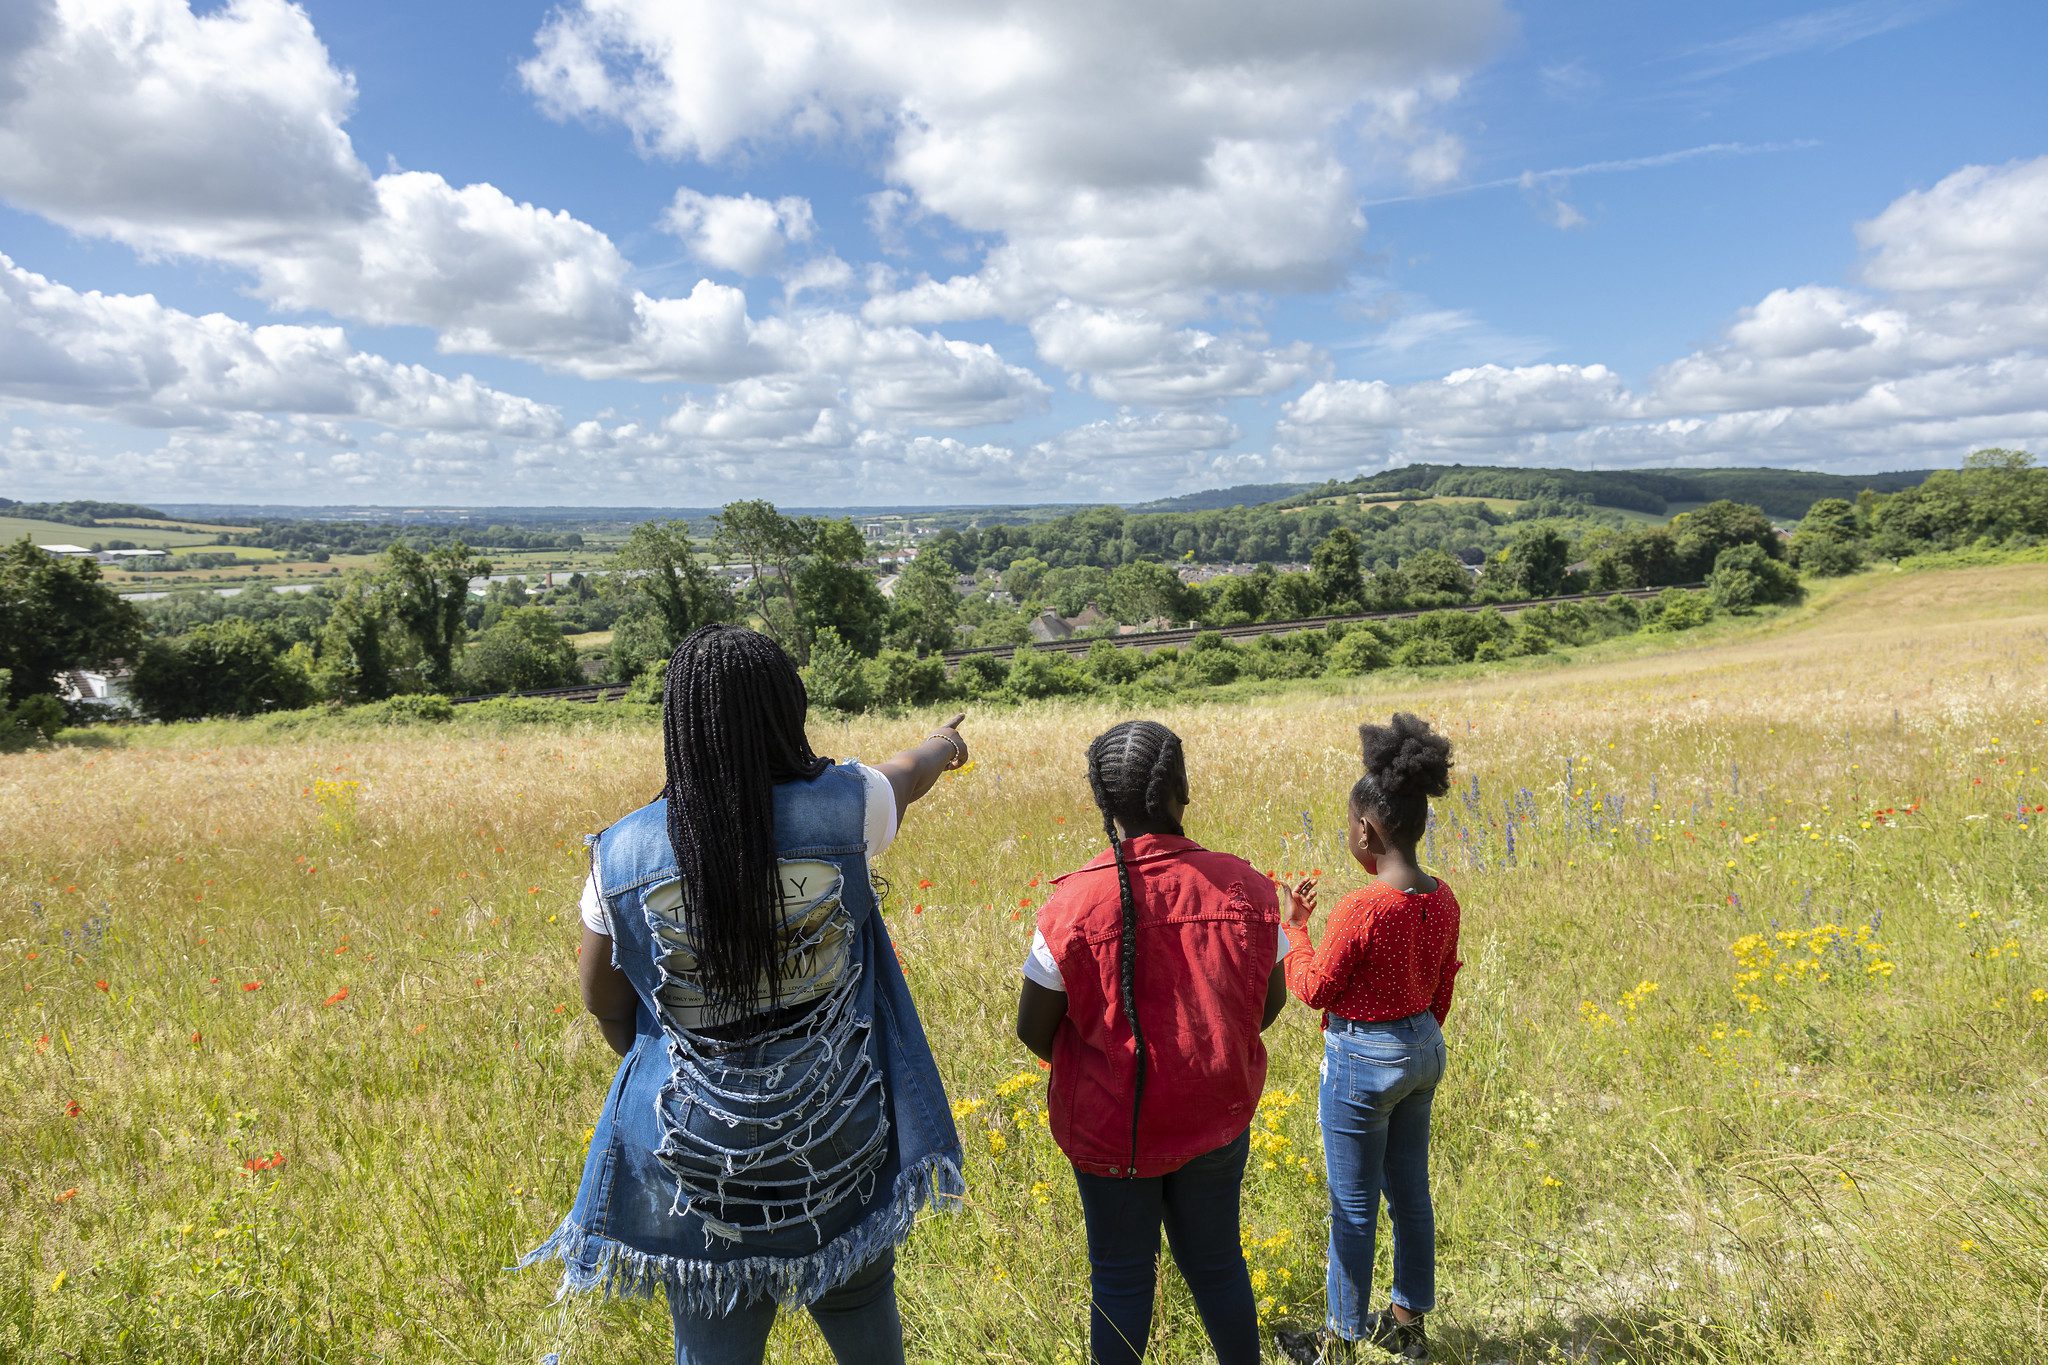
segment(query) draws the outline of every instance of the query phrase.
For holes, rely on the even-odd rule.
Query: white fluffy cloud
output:
[[[1032,320],[1032,333],[1041,357],[1082,377],[1093,395],[1111,402],[1177,406],[1272,393],[1291,387],[1309,377],[1320,366],[1316,351],[1301,342],[1274,349],[1248,338],[1219,336],[1201,330],[1172,328],[1146,311],[1093,309],[1063,302]]]
[[[1307,467],[1344,457],[1357,463],[1446,458],[1585,464],[1949,462],[1975,444],[2041,445],[2048,435],[2048,157],[1999,167],[1965,167],[1924,191],[1910,192],[1856,229],[1867,254],[1861,277],[1878,292],[1814,285],[1776,290],[1738,316],[1718,343],[1663,366],[1635,393],[1603,366],[1478,367],[1408,386],[1348,380],[1317,383],[1286,406],[1277,434],[1277,458]]]
[[[1084,6],[1023,2],[969,7],[927,0],[723,0],[679,6],[652,0],[578,0],[550,17],[522,74],[544,109],[558,116],[620,122],[647,150],[667,156],[717,158],[744,144],[793,137],[875,135],[887,145],[886,175],[927,212],[970,232],[1001,235],[1008,263],[1048,303],[1058,295],[1124,307],[1162,292],[1314,287],[1334,281],[1361,225],[1339,139],[1361,138],[1428,184],[1456,171],[1458,143],[1426,118],[1506,30],[1499,0],[1403,0],[1367,7],[1341,0],[1296,0],[1265,6],[1120,0]]]
[[[237,0],[200,17],[181,0],[10,0],[0,40],[0,194],[79,231],[111,236],[149,250],[215,254],[259,249],[280,231],[319,231],[375,213],[371,176],[356,157],[342,125],[356,96],[353,80],[333,67],[305,12],[278,0]]]
[[[768,273],[782,264],[788,243],[810,241],[815,231],[811,207],[808,200],[790,195],[772,202],[752,196],[709,196],[688,188],[678,189],[664,217],[664,226],[686,244],[698,260],[714,268],[752,277]]]
[[[374,177],[358,161],[342,125],[354,96],[353,81],[334,69],[303,11],[280,0],[239,0],[201,18],[179,0],[47,0],[16,22],[21,40],[0,77],[0,196],[65,224],[152,251],[200,256],[248,270],[261,297],[278,307],[385,325],[430,328],[443,351],[516,357],[581,377],[726,383],[759,378],[802,389],[820,372],[845,389],[845,407],[860,420],[955,426],[1005,420],[1044,406],[1044,382],[985,347],[830,315],[791,323],[751,316],[744,291],[704,279],[682,295],[653,296],[633,286],[631,266],[607,235],[568,213],[516,200],[490,184],[453,185],[434,172],[394,170]],[[809,202],[801,198],[713,197],[682,189],[665,221],[705,265],[753,276],[780,266],[789,247],[815,235]],[[850,283],[851,268],[829,255],[795,268],[787,297]]]
[[[0,396],[52,405],[97,410],[138,426],[228,427],[239,414],[274,414],[365,419],[400,428],[538,438],[555,435],[562,423],[556,409],[488,387],[469,376],[454,378],[352,349],[340,328],[279,325],[253,327],[219,314],[196,316],[165,307],[152,297],[82,293],[25,270],[0,254]]]

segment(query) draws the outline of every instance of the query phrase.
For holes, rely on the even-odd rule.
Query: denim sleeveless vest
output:
[[[647,1296],[660,1284],[672,1302],[699,1316],[722,1314],[743,1301],[770,1295],[787,1308],[807,1305],[905,1237],[927,1203],[953,1209],[964,1195],[959,1139],[935,1064],[868,879],[864,832],[866,782],[849,767],[835,765],[813,780],[781,783],[774,788],[776,842],[784,886],[782,1002],[816,1002],[801,1018],[741,1043],[721,1042],[678,1023],[677,1011],[702,1002],[690,969],[699,943],[692,926],[646,905],[648,892],[679,877],[660,799],[591,838],[594,873],[613,928],[614,960],[639,996],[634,1044],[617,1071],[594,1132],[574,1206],[557,1230],[518,1265],[557,1258],[565,1265],[561,1293],[598,1289],[608,1296]]]

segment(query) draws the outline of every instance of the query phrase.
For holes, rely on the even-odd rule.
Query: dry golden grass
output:
[[[1439,1358],[1456,1361],[2038,1361],[2047,1288],[2048,959],[2040,805],[2048,803],[2048,566],[1863,578],[1778,621],[1653,654],[1634,642],[1584,661],[1169,709],[1193,766],[1192,835],[1285,872],[1324,868],[1333,896],[1357,879],[1335,847],[1359,719],[1407,706],[1431,716],[1458,743],[1458,792],[1441,804],[1431,852],[1466,906],[1465,958],[1434,1147],[1440,1226]],[[651,796],[660,779],[653,725],[625,722],[546,732],[453,727],[264,738],[248,726],[163,730],[120,749],[72,748],[0,759],[0,978],[7,1068],[0,1075],[0,1359],[95,1361],[514,1361],[664,1359],[667,1321],[657,1305],[550,1305],[552,1275],[504,1272],[566,1209],[612,1060],[577,1007],[571,966],[582,835]],[[1097,851],[1080,754],[1114,712],[1084,703],[970,716],[977,763],[917,809],[880,869],[894,887],[887,909],[970,1152],[967,1210],[920,1226],[900,1266],[913,1359],[1079,1360],[1087,1275],[1071,1178],[1041,1126],[1042,1078],[1009,1033],[1016,977],[1044,880]],[[1246,1239],[1270,1321],[1319,1318],[1323,1199],[1314,1115],[1316,1021],[1296,1006],[1269,1035],[1274,1061],[1246,1198]],[[872,757],[925,732],[924,718],[818,725],[821,750]],[[1152,1358],[1206,1359],[1192,1307],[1169,1276]],[[778,1330],[782,1357],[823,1358],[802,1322]]]

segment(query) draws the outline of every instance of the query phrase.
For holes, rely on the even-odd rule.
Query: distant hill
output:
[[[1314,485],[1299,483],[1276,483],[1272,484],[1250,484],[1205,491],[1130,505],[1127,510],[1138,513],[1206,511],[1242,506],[1250,507],[1281,501],[1310,489]]]
[[[1862,491],[1894,492],[1921,484],[1932,471],[1918,470],[1846,475],[1776,468],[1574,470],[1570,469],[1417,464],[1347,481],[1335,481],[1303,491],[1289,501],[1308,502],[1339,495],[1409,492],[1427,495],[1562,500],[1664,516],[1687,505],[1727,499],[1759,507],[1774,518],[1787,521],[1801,518],[1814,501],[1831,496],[1852,500]]]

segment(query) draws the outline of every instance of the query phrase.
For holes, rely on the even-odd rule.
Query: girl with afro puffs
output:
[[[1434,1220],[1428,1180],[1428,1143],[1432,1100],[1448,1059],[1442,1029],[1458,969],[1459,905],[1447,883],[1420,867],[1415,850],[1428,822],[1429,800],[1449,792],[1450,742],[1412,714],[1400,713],[1389,724],[1360,727],[1365,771],[1349,793],[1348,838],[1351,854],[1374,879],[1336,904],[1315,942],[1308,928],[1317,903],[1313,880],[1292,889],[1284,932],[1291,947],[1283,963],[1288,987],[1306,1006],[1326,1012],[1319,1103],[1331,1208],[1324,1361],[1349,1360],[1355,1342],[1366,1339],[1408,1361],[1429,1359],[1424,1316],[1434,1305]],[[1388,1203],[1394,1243],[1391,1304],[1384,1311],[1368,1312],[1380,1196]]]

